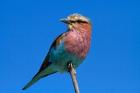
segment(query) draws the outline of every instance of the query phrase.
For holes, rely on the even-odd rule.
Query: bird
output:
[[[21,89],[24,90],[28,88],[34,84],[35,83],[42,78],[46,77],[57,72],[63,73],[64,72],[68,72],[68,64],[71,63],[75,69],[76,68],[83,62],[83,61],[86,57],[90,47],[91,43],[92,26],[91,23],[90,19],[85,16],[82,15],[77,13],[72,13],[74,14],[71,14],[65,18],[60,19],[61,22],[65,23],[68,29],[63,33],[58,36],[53,42],[42,64],[39,70],[35,76]]]

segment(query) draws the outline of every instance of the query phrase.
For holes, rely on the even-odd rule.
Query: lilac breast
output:
[[[68,52],[73,54],[80,58],[85,58],[85,56],[86,56],[90,46],[90,39],[91,37],[89,32],[88,31],[84,31],[82,32],[73,30],[68,32],[67,31],[66,36],[64,41],[65,45],[66,52],[67,50]]]

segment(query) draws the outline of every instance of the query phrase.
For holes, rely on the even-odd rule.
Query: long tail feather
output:
[[[32,79],[32,80],[25,85],[22,89],[23,90],[27,89],[28,88],[40,79],[41,79],[41,78],[40,74],[36,74]]]
[[[40,79],[45,77],[49,75],[57,72],[57,71],[52,70],[51,67],[47,67],[49,68],[44,69],[46,70],[40,71],[34,76],[30,82],[25,85],[26,86],[21,89],[24,90],[30,87],[31,86]]]

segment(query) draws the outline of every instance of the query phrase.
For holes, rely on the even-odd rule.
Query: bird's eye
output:
[[[88,23],[86,21],[80,20],[70,20],[70,23]]]
[[[87,23],[87,21],[79,20],[76,21],[79,23]]]
[[[72,20],[70,20],[70,23],[76,23],[76,21]]]

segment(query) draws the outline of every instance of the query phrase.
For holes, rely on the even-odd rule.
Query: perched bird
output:
[[[78,67],[82,62],[85,58],[88,52],[90,46],[91,38],[91,24],[90,20],[86,17],[76,13],[71,15],[66,18],[59,20],[61,21],[68,25],[68,28],[66,32],[58,36],[52,44],[46,57],[38,72],[32,79],[23,89],[24,90],[28,88],[33,84],[42,78],[43,78],[51,74],[58,72],[67,72],[68,70],[67,66],[70,62],[72,64],[74,68]]]

